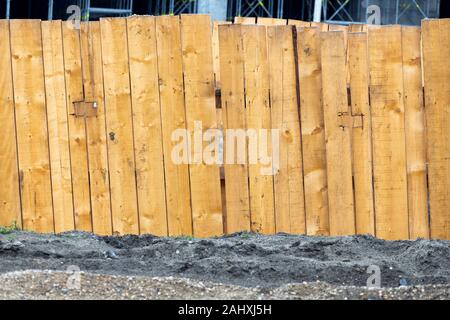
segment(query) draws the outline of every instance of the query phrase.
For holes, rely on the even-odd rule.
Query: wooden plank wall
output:
[[[223,125],[224,129],[246,129],[245,112],[244,60],[243,59],[243,44],[241,31],[242,27],[238,24],[231,25],[219,26],[219,33],[220,63],[221,73],[226,75],[221,77],[221,104],[224,116],[224,121]],[[227,135],[224,147],[224,153],[226,158],[224,162],[225,189],[226,213],[226,226],[228,232],[250,231],[250,200],[248,180],[247,140],[237,140],[235,136]],[[244,151],[240,153],[240,160],[236,152],[239,148]]]
[[[212,49],[212,36],[211,21],[209,15],[181,15],[181,43],[183,67],[185,96],[186,126],[190,135],[194,140],[192,144],[193,148],[189,151],[192,161],[189,165],[193,227],[193,234],[200,237],[215,236],[223,233],[223,221],[221,199],[220,174],[218,163],[210,163],[203,157],[207,156],[204,146],[213,143],[216,137],[212,136],[208,138],[204,135],[204,131],[217,128],[215,105],[215,94]],[[202,42],[202,46],[197,45]]]
[[[71,161],[72,182],[75,220],[75,229],[89,232],[92,231],[92,222],[90,196],[90,184],[88,170],[87,142],[86,133],[86,122],[84,117],[80,117],[75,114],[74,103],[80,101],[84,101],[81,52],[80,35],[80,31],[75,29],[69,23],[62,23],[63,50],[66,91],[66,97],[68,117],[69,142]]]
[[[371,116],[372,126],[373,156],[374,191],[376,220],[376,234],[382,238],[391,239],[409,239],[407,186],[406,163],[405,118],[404,96],[402,64],[402,35],[400,26],[387,26],[382,28],[370,28],[368,35],[370,86]]]
[[[73,230],[75,226],[73,211],[73,197],[70,149],[68,124],[67,101],[65,86],[65,73],[63,46],[61,28],[61,21],[46,21],[42,23],[42,32],[46,104],[51,168],[52,186],[55,232],[60,232],[66,230]]]
[[[306,230],[308,235],[329,235],[328,191],[327,186],[327,169],[325,143],[324,120],[324,115],[322,101],[322,75],[320,42],[320,32],[319,28],[307,27],[298,29],[297,37],[298,73],[300,104],[301,129],[303,153],[303,169],[305,196],[306,224]]]
[[[2,105],[0,111],[2,140],[0,146],[0,226],[17,225],[22,228],[39,232],[92,231],[98,234],[144,234],[205,237],[241,231],[268,233],[282,232],[315,235],[371,234],[384,239],[450,238],[450,163],[447,155],[450,151],[450,117],[448,112],[450,75],[448,66],[450,31],[450,19],[427,20],[419,27],[351,25],[347,27],[301,21],[266,18],[236,18],[235,23],[213,22],[205,15],[111,18],[81,24],[80,31],[61,21],[16,20],[0,21],[0,43],[5,50],[0,53]],[[236,135],[239,129],[244,136],[240,141]]]
[[[448,65],[450,33],[450,19],[426,20],[422,21],[423,65],[425,97],[425,110],[427,141],[428,178],[430,211],[430,234],[432,238],[450,239],[450,187],[449,183],[450,169],[450,159],[448,155],[450,151],[450,108],[449,110],[450,92],[448,86],[450,82],[450,69]]]
[[[16,123],[20,195],[22,207],[22,228],[38,232],[54,232],[54,222],[48,132],[47,121],[42,39],[41,30],[41,22],[37,20],[11,20],[10,25],[10,37],[12,68],[12,75],[14,90],[15,115]]]
[[[0,178],[2,182],[0,185],[0,226],[7,226],[15,224],[19,227],[22,227],[22,220],[19,184],[18,158],[15,117],[15,110],[11,63],[11,50],[1,50],[0,55],[0,66],[2,71],[0,74],[0,120],[2,124],[0,127],[0,133],[3,138],[0,141]],[[7,21],[3,20],[0,23],[0,48],[10,48],[10,38],[9,25]]]
[[[303,164],[300,123],[298,104],[298,95],[296,73],[296,65],[294,41],[294,29],[291,25],[282,27],[271,27],[267,29],[270,75],[270,95],[272,128],[279,131],[279,162],[278,167],[274,169],[274,194],[276,218],[276,231],[290,233],[306,233],[304,194],[304,186],[302,170]]]
[[[266,28],[254,25],[242,29],[244,69],[245,101],[245,113],[247,130],[254,130],[249,134],[248,155],[251,224],[251,231],[269,234],[275,232],[275,216],[274,201],[273,178],[272,174],[265,174],[261,171],[267,170],[271,163],[263,163],[261,153],[270,155],[271,151],[271,142],[268,138],[268,144],[261,148],[259,141],[260,135],[262,131],[271,129],[271,110],[269,90],[269,65],[267,49]]]
[[[375,223],[374,200],[372,172],[372,148],[371,125],[371,118],[369,96],[369,81],[368,60],[367,33],[349,33],[348,38],[348,66],[350,77],[349,81],[351,105],[351,114],[362,117],[360,126],[352,128],[352,155],[355,204],[355,218],[356,232],[360,234],[368,234],[375,235]]]
[[[81,24],[81,48],[83,65],[83,78],[84,92],[86,101],[95,101],[97,113],[95,117],[86,117],[87,146],[91,195],[92,223],[93,231],[98,234],[105,235],[112,233],[111,199],[107,143],[106,120],[106,112],[104,99],[103,82],[103,73],[101,49],[101,43],[100,22],[92,22]]]
[[[133,114],[133,122],[136,164],[136,180],[138,197],[140,232],[158,235],[167,235],[167,223],[164,172],[164,161],[163,156],[161,114],[159,95],[158,68],[156,38],[156,19],[152,17],[140,17],[136,16],[127,20],[127,27],[128,43],[140,43],[140,46],[129,46],[129,59]]]
[[[321,34],[322,87],[325,134],[326,155],[328,190],[328,201],[329,213],[330,235],[346,235],[355,233],[354,197],[353,192],[352,169],[351,137],[352,125],[348,120],[352,118],[348,102],[346,76],[346,46],[343,32],[330,32]]]

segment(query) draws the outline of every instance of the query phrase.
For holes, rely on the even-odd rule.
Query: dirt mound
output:
[[[141,236],[101,237],[87,233],[77,232],[65,233],[57,235],[42,235],[25,232],[15,232],[5,235],[0,235],[0,273],[32,269],[65,271],[69,266],[77,266],[81,271],[107,275],[158,277],[172,276],[249,287],[275,288],[286,284],[321,281],[334,285],[357,286],[365,286],[368,278],[367,268],[372,265],[379,266],[381,273],[381,285],[385,287],[397,287],[401,285],[450,284],[450,242],[429,240],[403,241],[382,241],[369,236],[329,237],[312,237],[281,234],[271,236],[243,233],[208,239],[176,238],[161,238],[147,235]]]

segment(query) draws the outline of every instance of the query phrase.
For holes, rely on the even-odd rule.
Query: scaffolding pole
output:
[[[50,22],[53,18],[53,6],[54,2],[53,0],[49,0],[48,5],[48,19]]]
[[[81,0],[81,8],[82,12],[83,20],[89,20],[91,14],[95,14],[97,16],[106,16],[110,15],[121,16],[127,16],[132,15],[133,9],[132,11],[133,5],[133,0],[119,0],[111,1],[110,7],[91,7],[91,0]]]
[[[10,6],[11,0],[6,0],[6,19],[10,19]]]
[[[274,0],[235,0],[235,11],[234,16],[263,16],[272,17],[276,16],[282,19],[283,11],[284,0],[277,0],[277,11],[275,16],[274,11]],[[234,1],[230,0],[228,1]]]
[[[313,19],[314,22],[320,22],[321,20],[322,2],[322,0],[315,0],[314,10]]]

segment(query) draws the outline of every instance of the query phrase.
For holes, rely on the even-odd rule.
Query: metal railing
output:
[[[381,21],[382,24],[419,24],[421,19],[434,18],[439,17],[439,12],[440,0],[397,0],[393,1],[375,0],[365,0],[361,1],[349,0],[316,0],[316,3],[322,1],[322,7],[323,21],[329,23],[349,24],[354,23],[367,23],[368,8],[375,6],[379,8],[382,16]]]
[[[91,0],[78,0],[78,4],[81,9],[83,20],[90,20],[91,17],[96,16],[94,17],[107,16],[127,16],[132,15],[133,11],[133,0],[113,0],[109,2],[108,7],[95,6],[91,5],[96,3]]]

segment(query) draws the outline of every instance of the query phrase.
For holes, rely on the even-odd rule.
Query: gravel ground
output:
[[[31,270],[0,275],[0,299],[124,299],[222,299],[226,300],[239,299],[264,300],[269,299],[281,299],[285,300],[294,299],[308,300],[315,299],[383,300],[404,299],[450,299],[450,285],[409,286],[392,288],[369,289],[364,287],[338,286],[327,284],[322,282],[291,284],[271,289],[258,287],[252,288],[179,278],[167,277],[163,278],[133,277],[80,273],[79,286],[75,286],[71,278],[74,274],[58,271],[35,271]]]
[[[25,232],[13,232],[0,237],[0,298],[103,298],[112,299],[135,298],[192,298],[257,299],[261,298],[288,299],[309,299],[313,298],[332,299],[372,299],[405,298],[449,299],[450,281],[450,242],[430,240],[402,241],[384,241],[368,236],[328,237],[312,237],[281,234],[270,236],[243,233],[209,239],[177,238],[161,238],[148,235],[141,236],[101,237],[87,233],[73,232],[56,235],[44,235]],[[74,266],[82,272],[81,290],[66,289],[67,270]],[[382,289],[365,289],[369,274],[367,268],[374,265],[380,270]]]

